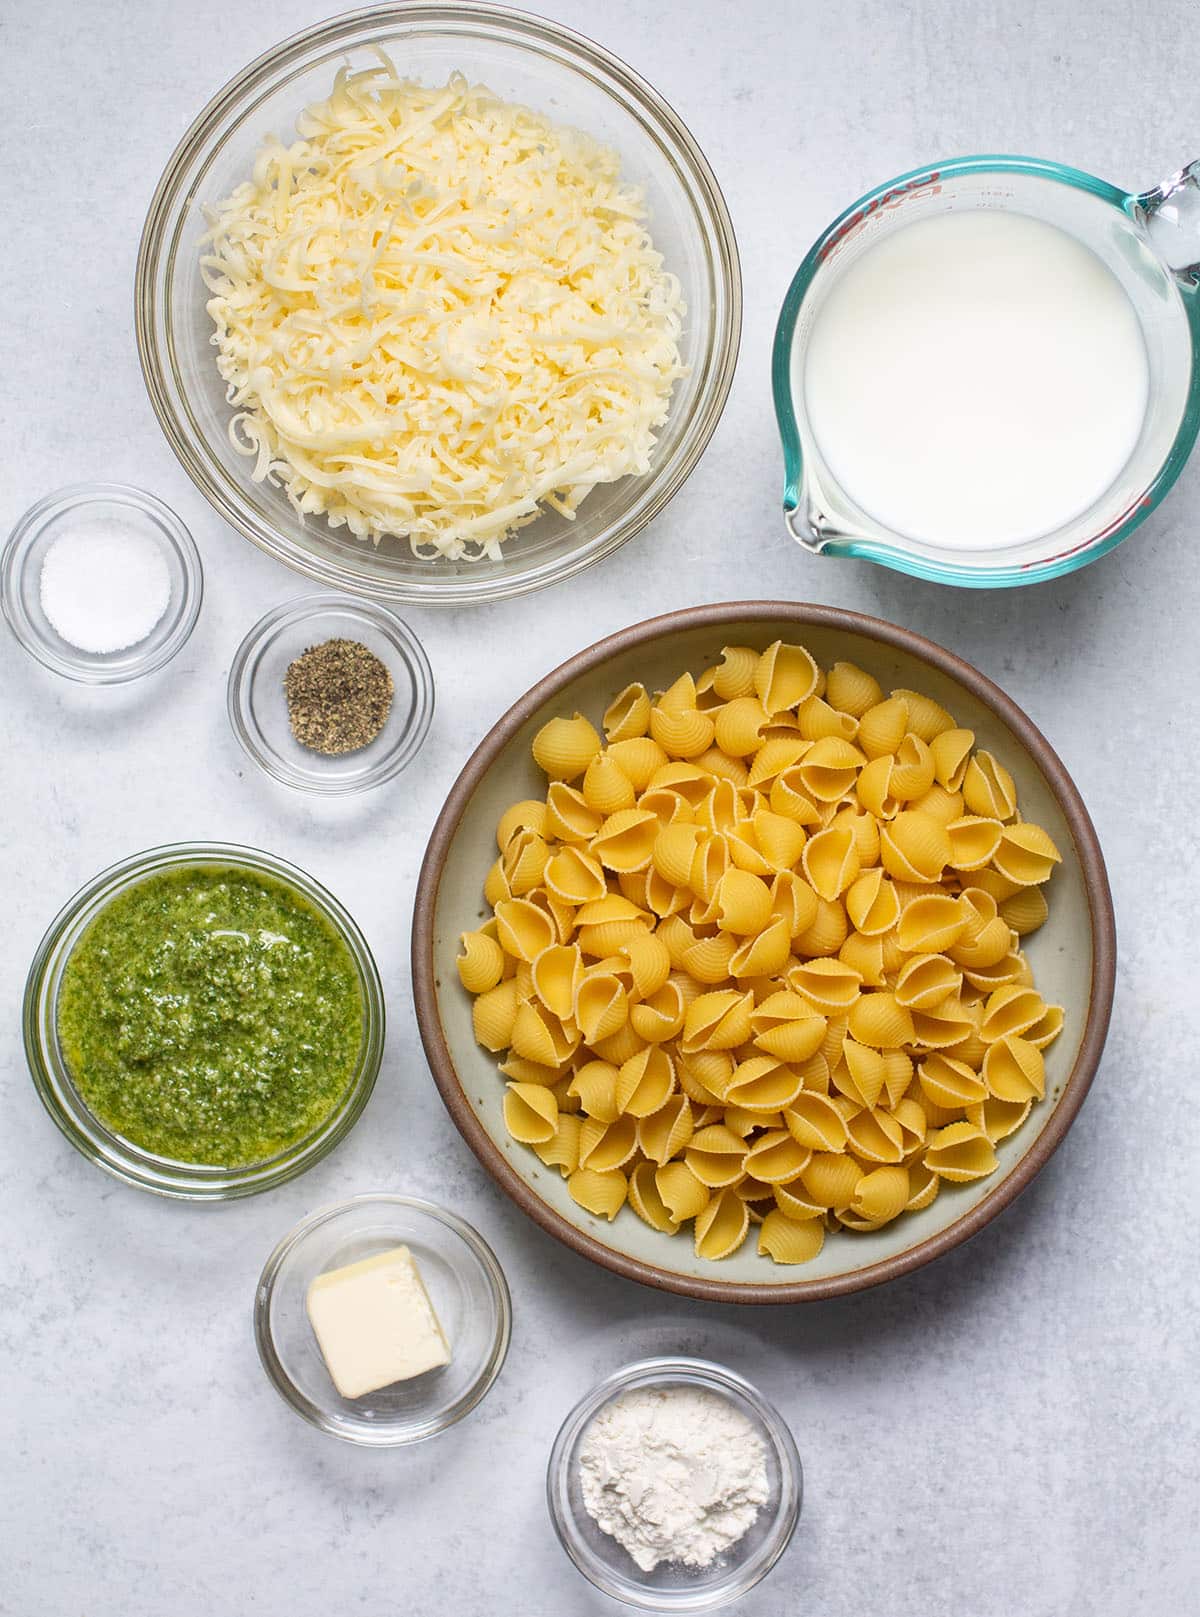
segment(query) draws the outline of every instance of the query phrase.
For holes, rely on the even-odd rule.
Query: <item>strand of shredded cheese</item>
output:
[[[277,481],[300,514],[320,514],[363,540],[406,535],[417,555],[497,559],[505,536],[536,518],[543,501],[570,519],[593,486],[646,471],[678,377],[684,300],[646,231],[641,193],[621,181],[617,155],[580,132],[553,124],[455,75],[437,90],[400,80],[389,62],[362,71],[340,70],[330,98],[300,114],[296,143],[264,142],[249,180],[210,210],[202,260],[220,372],[227,384],[233,446],[255,461],[253,477]]]

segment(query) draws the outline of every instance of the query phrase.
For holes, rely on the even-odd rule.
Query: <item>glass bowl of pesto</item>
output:
[[[85,1157],[128,1184],[174,1198],[202,1201],[248,1196],[290,1180],[332,1150],[361,1115],[378,1075],[384,1043],[385,1007],[378,971],[362,932],[337,899],[300,869],[259,850],[216,842],[159,847],[127,858],[96,876],[61,911],[40,943],[27,980],[23,1017],[26,1054],[35,1085],[54,1122]]]

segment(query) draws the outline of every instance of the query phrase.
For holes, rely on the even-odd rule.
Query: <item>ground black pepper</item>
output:
[[[284,683],[291,730],[299,744],[324,755],[337,755],[359,750],[375,739],[387,721],[394,695],[393,679],[385,664],[362,643],[344,639],[333,639],[308,649],[288,666]]]

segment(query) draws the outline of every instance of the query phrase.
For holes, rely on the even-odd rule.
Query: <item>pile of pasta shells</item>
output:
[[[870,1231],[933,1202],[942,1184],[979,1180],[997,1168],[996,1143],[1020,1127],[1045,1091],[1043,1051],[1062,1029],[1063,1009],[1043,1002],[1020,943],[1047,918],[1043,888],[1061,857],[1047,831],[1021,818],[1012,775],[935,701],[911,689],[884,690],[866,670],[841,660],[824,672],[803,646],[776,642],[764,651],[733,645],[697,677],[685,672],[658,696],[632,683],[606,709],[600,734],[584,715],[552,718],[534,738],[533,757],[550,782],[545,797],[514,803],[497,826],[499,856],[484,884],[492,918],[463,937],[458,966],[479,1043],[500,1057],[508,1132],[562,1174],[576,1203],[611,1221],[626,1204],[652,1228],[673,1235],[690,1221],[697,1255],[717,1261],[737,1251],[756,1226],[758,1251],[785,1265],[814,1259],[828,1230]]]

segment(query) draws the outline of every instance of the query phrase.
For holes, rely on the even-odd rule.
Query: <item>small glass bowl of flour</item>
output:
[[[781,1416],[748,1381],[718,1364],[692,1358],[653,1358],[627,1366],[602,1381],[569,1414],[554,1443],[547,1478],[549,1510],[560,1541],[577,1568],[601,1591],[630,1605],[662,1613],[708,1612],[740,1598],[769,1572],[788,1545],[801,1509],[802,1471],[794,1440]]]
[[[16,524],[0,559],[0,604],[14,635],[32,656],[59,675],[90,685],[109,685],[133,680],[162,667],[183,646],[196,622],[202,597],[202,570],[196,547],[185,525],[164,503],[146,492],[124,485],[97,483],[70,486],[41,499]]]

